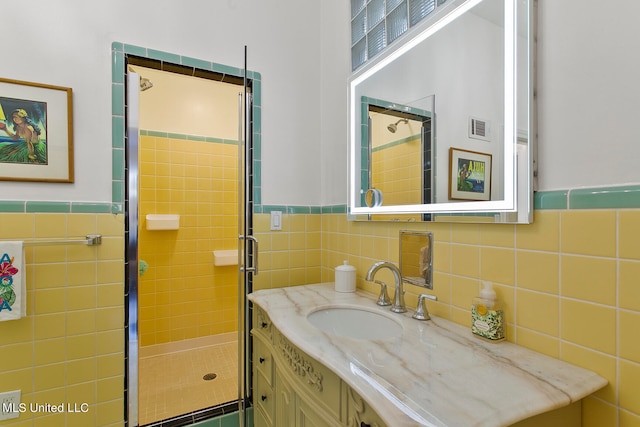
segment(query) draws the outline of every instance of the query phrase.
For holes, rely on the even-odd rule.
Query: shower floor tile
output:
[[[231,342],[143,358],[139,359],[139,425],[148,424],[205,408],[236,400],[238,395],[237,386],[238,354],[236,342]],[[211,373],[216,374],[216,378],[208,381],[202,378]]]

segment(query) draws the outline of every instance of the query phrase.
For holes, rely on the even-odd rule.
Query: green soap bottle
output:
[[[504,313],[490,282],[485,281],[478,297],[473,298],[472,307],[472,332],[476,335],[492,342],[498,342],[504,340],[505,336],[504,329]]]

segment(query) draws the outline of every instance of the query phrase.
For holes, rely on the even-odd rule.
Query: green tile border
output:
[[[568,203],[569,209],[597,209],[620,208],[640,208],[640,185],[629,186],[607,187],[587,189],[574,189],[569,191],[568,198]]]
[[[640,185],[631,185],[629,186],[592,188],[538,192],[534,192],[534,210],[569,210],[592,209],[633,209],[640,208]],[[35,201],[7,200],[9,201],[0,201],[0,213],[123,213],[123,203],[115,203]],[[269,213],[276,210],[292,214],[323,214],[346,213],[348,209],[344,204],[320,206],[276,205],[262,205],[256,201],[254,208],[254,213]],[[118,191],[124,193],[124,189],[119,181],[114,181],[113,185],[120,188],[114,188],[114,192]],[[233,143],[226,140],[222,143]],[[261,193],[257,192],[259,198]]]
[[[567,209],[567,199],[568,191],[550,191],[546,192],[534,192],[534,209]]]
[[[162,138],[168,138],[193,141],[234,145],[239,145],[237,140],[203,136],[201,135],[184,134],[170,133],[160,131],[148,130],[140,129],[140,136],[150,136]]]

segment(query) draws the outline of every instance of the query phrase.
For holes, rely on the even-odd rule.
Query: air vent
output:
[[[487,141],[491,141],[490,128],[490,122],[486,120],[474,117],[470,117],[469,122],[469,138],[479,139]]]

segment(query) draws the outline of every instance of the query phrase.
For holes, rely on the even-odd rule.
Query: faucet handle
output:
[[[387,290],[387,285],[383,282],[378,280],[374,280],[374,283],[378,283],[381,287],[381,291],[377,301],[377,305],[382,306],[387,306],[391,305],[391,303]]]
[[[418,298],[417,308],[412,317],[418,320],[430,320],[430,318],[426,304],[426,300],[428,299],[433,301],[437,301],[437,297],[433,295],[425,294],[420,294]]]

